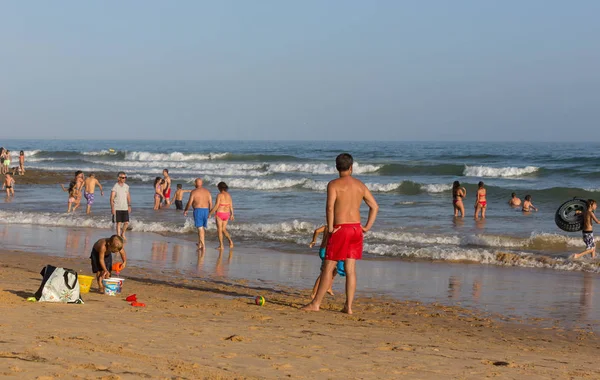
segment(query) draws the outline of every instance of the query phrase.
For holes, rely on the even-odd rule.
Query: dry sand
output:
[[[19,252],[0,252],[0,376],[18,379],[83,378],[88,379],[127,379],[150,378],[188,379],[209,378],[345,378],[478,379],[492,377],[515,379],[600,378],[600,367],[596,358],[600,344],[598,337],[590,331],[542,327],[496,321],[457,307],[392,301],[380,298],[358,298],[353,317],[337,312],[343,304],[343,294],[326,299],[324,310],[318,313],[301,312],[297,308],[308,301],[309,290],[252,288],[243,281],[235,282],[173,279],[133,267],[126,270],[123,297],[111,297],[95,293],[84,295],[85,305],[73,305],[25,302],[40,285],[39,270],[47,263],[72,268],[87,274],[89,263],[81,258],[51,257]],[[134,308],[123,300],[131,292],[148,305],[144,308]],[[268,302],[262,308],[253,304],[253,296],[262,294]]]

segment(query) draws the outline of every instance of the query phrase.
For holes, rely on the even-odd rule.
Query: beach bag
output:
[[[80,303],[83,303],[80,297],[80,290],[77,272],[71,269],[63,268],[59,268],[49,265],[47,265],[40,273],[43,277],[43,279],[39,289],[35,294],[35,298],[40,302]]]

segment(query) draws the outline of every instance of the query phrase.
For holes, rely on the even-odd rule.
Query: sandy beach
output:
[[[469,309],[408,301],[404,302],[378,297],[358,297],[355,316],[348,316],[338,312],[343,302],[342,292],[326,300],[325,309],[318,313],[303,313],[297,309],[309,299],[309,289],[251,286],[244,280],[230,281],[177,279],[145,268],[129,267],[123,297],[111,297],[91,292],[84,296],[85,305],[30,303],[24,300],[34,293],[40,282],[39,270],[48,262],[87,273],[89,262],[81,257],[54,257],[25,252],[3,251],[0,275],[0,305],[2,316],[0,327],[0,374],[17,378],[86,378],[93,379],[164,378],[397,378],[433,379],[442,378],[478,379],[488,377],[513,378],[599,378],[600,374],[595,358],[600,342],[596,334],[584,329],[567,330],[557,327],[543,327],[493,320]],[[124,301],[124,296],[135,293],[146,308],[134,308]],[[262,308],[254,304],[253,297],[262,294],[268,302]]]

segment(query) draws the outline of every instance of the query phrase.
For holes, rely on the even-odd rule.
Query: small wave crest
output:
[[[528,166],[523,168],[515,167],[506,167],[498,168],[483,166],[465,166],[463,173],[464,176],[471,177],[489,177],[494,178],[519,177],[536,173],[539,169],[538,167]]]
[[[158,153],[142,151],[136,151],[132,152],[125,153],[125,159],[133,161],[170,161],[174,162],[181,161],[199,161],[220,159],[226,157],[230,153],[210,153],[204,154],[175,152],[169,153]]]

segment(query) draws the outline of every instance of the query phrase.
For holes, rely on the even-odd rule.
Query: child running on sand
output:
[[[324,263],[329,234],[327,230],[327,226],[323,225],[314,231],[312,240],[308,247],[311,248],[315,245],[319,234],[323,233],[323,238],[320,247],[319,251],[319,255],[322,261],[321,268],[322,272]],[[336,269],[334,269],[332,277],[332,283],[333,285],[333,278],[338,274],[343,277],[345,276],[345,272],[344,261],[338,261]],[[321,280],[321,273],[317,278],[311,294],[311,299],[314,299]],[[334,295],[332,288],[332,286],[326,291],[329,295]]]
[[[584,220],[582,232],[582,236],[583,240],[586,245],[586,250],[580,253],[571,255],[573,259],[578,259],[587,254],[591,254],[592,258],[596,257],[595,247],[596,247],[594,238],[593,233],[593,222],[600,223],[594,213],[597,207],[596,201],[590,198],[587,202],[587,209],[583,213],[583,218]]]
[[[79,191],[77,188],[77,184],[75,181],[71,181],[68,189],[66,188],[61,184],[62,190],[66,192],[68,192],[69,197],[68,198],[68,208],[67,213],[72,212],[73,212],[79,207],[79,203],[77,201],[77,197],[79,193]]]
[[[104,293],[104,287],[102,283],[102,280],[110,277],[111,273],[110,272],[112,268],[112,253],[119,253],[122,261],[122,268],[126,268],[127,260],[126,253],[124,249],[124,243],[123,238],[117,235],[113,235],[109,238],[100,238],[94,245],[90,255],[92,270],[92,272],[96,274],[96,279],[100,293]]]
[[[524,212],[530,212],[531,210],[532,209],[536,211],[537,212],[538,210],[532,203],[531,201],[532,199],[531,195],[526,195],[524,199],[522,210]]]
[[[176,185],[177,189],[174,196],[174,201],[176,208],[176,210],[183,210],[183,194],[191,192],[191,190],[183,190],[182,188],[182,184],[178,184]]]
[[[14,196],[14,187],[15,181],[11,174],[6,173],[8,174],[5,174],[5,178],[3,183],[2,190],[6,189],[6,191],[7,197],[12,196],[10,195]]]

